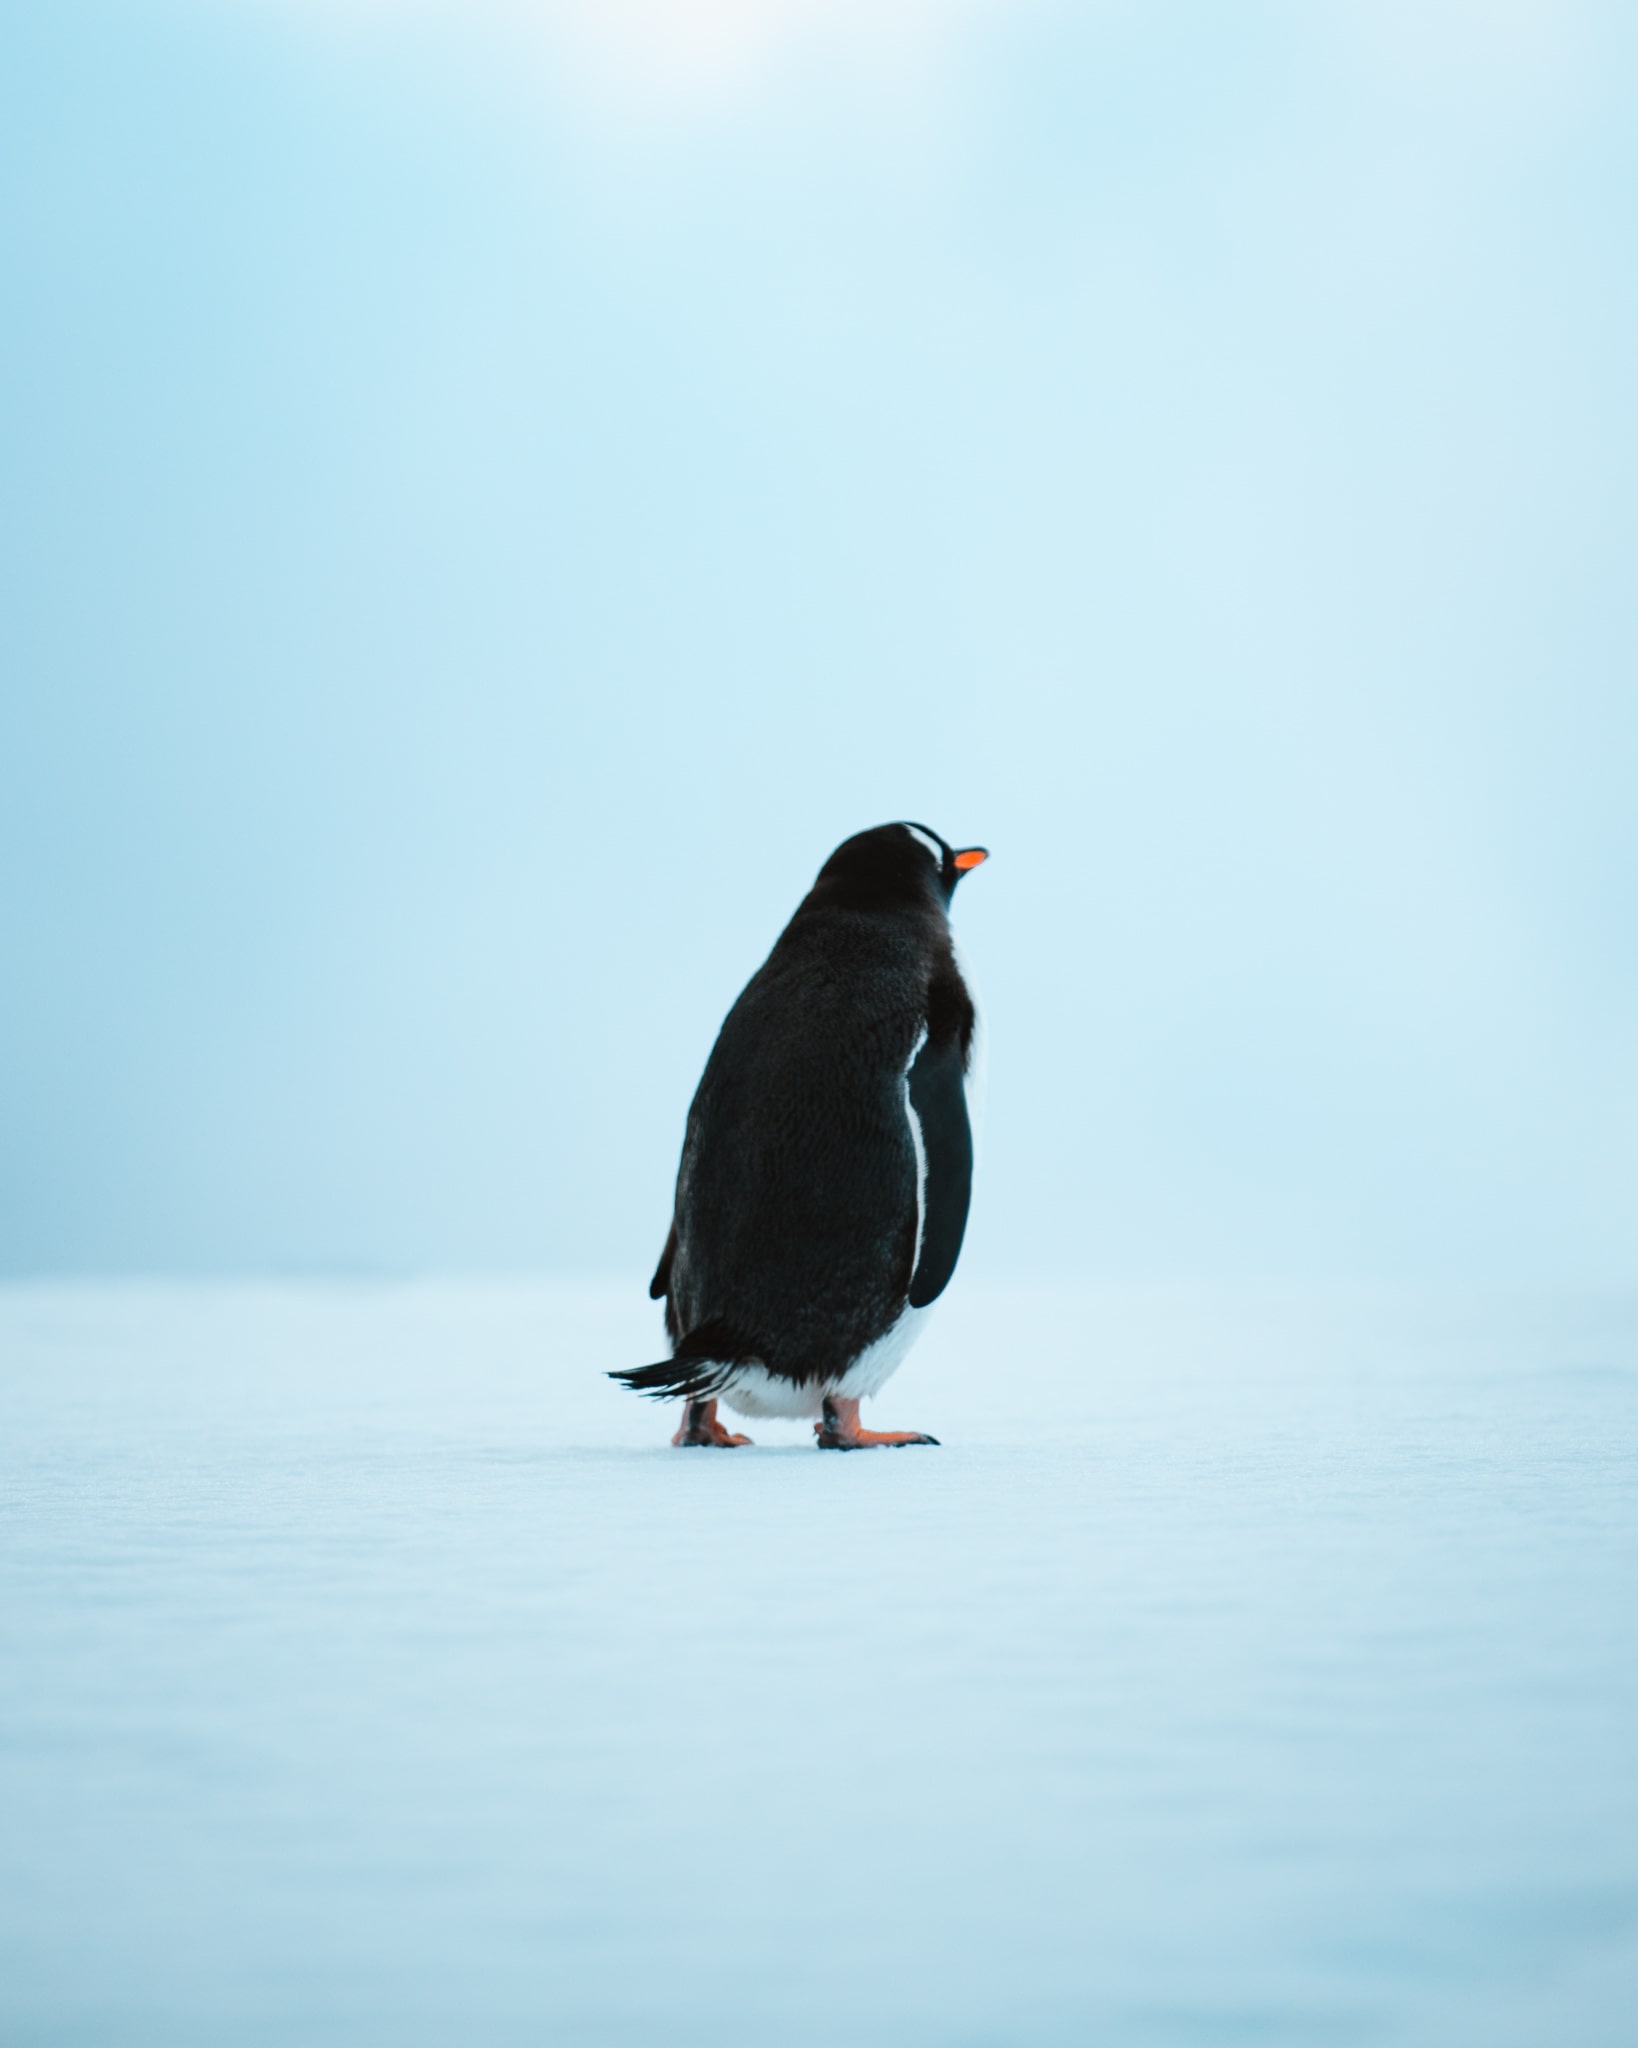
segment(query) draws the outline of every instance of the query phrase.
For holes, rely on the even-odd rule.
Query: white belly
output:
[[[751,1417],[819,1417],[826,1395],[863,1400],[879,1391],[904,1359],[932,1310],[906,1307],[888,1332],[865,1349],[839,1378],[797,1384],[754,1364],[741,1365],[721,1389],[721,1398],[734,1412]]]

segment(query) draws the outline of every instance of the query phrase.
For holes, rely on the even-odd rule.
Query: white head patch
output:
[[[929,833],[915,825],[907,824],[904,828],[929,851],[941,872],[943,868],[944,858],[944,849]]]

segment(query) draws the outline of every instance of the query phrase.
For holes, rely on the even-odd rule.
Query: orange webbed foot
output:
[[[877,1447],[936,1446],[939,1440],[928,1434],[911,1431],[878,1432],[864,1428],[859,1421],[859,1400],[827,1395],[824,1400],[822,1420],[814,1425],[817,1447],[821,1449],[848,1450]]]
[[[707,1400],[689,1400],[686,1404],[683,1419],[670,1442],[676,1447],[737,1447],[749,1445],[752,1440],[747,1436],[729,1431],[717,1418],[717,1402],[715,1398]]]

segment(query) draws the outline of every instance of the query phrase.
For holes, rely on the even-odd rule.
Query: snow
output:
[[[572,2044],[995,2044],[1374,2044],[1626,2048],[1638,2006],[1638,1311],[1631,1302],[986,1289],[956,1281],[919,1348],[867,1417],[941,1436],[941,1449],[819,1455],[799,1424],[760,1423],[753,1451],[670,1451],[668,1415],[600,1377],[660,1353],[642,1286],[42,1287],[0,1290],[0,2039],[77,2048]]]

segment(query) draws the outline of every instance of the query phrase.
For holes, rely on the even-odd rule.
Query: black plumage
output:
[[[688,1114],[670,1234],[649,1291],[665,1299],[672,1358],[613,1376],[653,1397],[724,1398],[752,1412],[816,1413],[861,1359],[946,1288],[958,1258],[969,1207],[973,1157],[966,1093],[977,1015],[952,946],[947,910],[960,875],[985,857],[981,848],[959,854],[926,828],[893,823],[854,836],[838,848],[724,1022]]]

